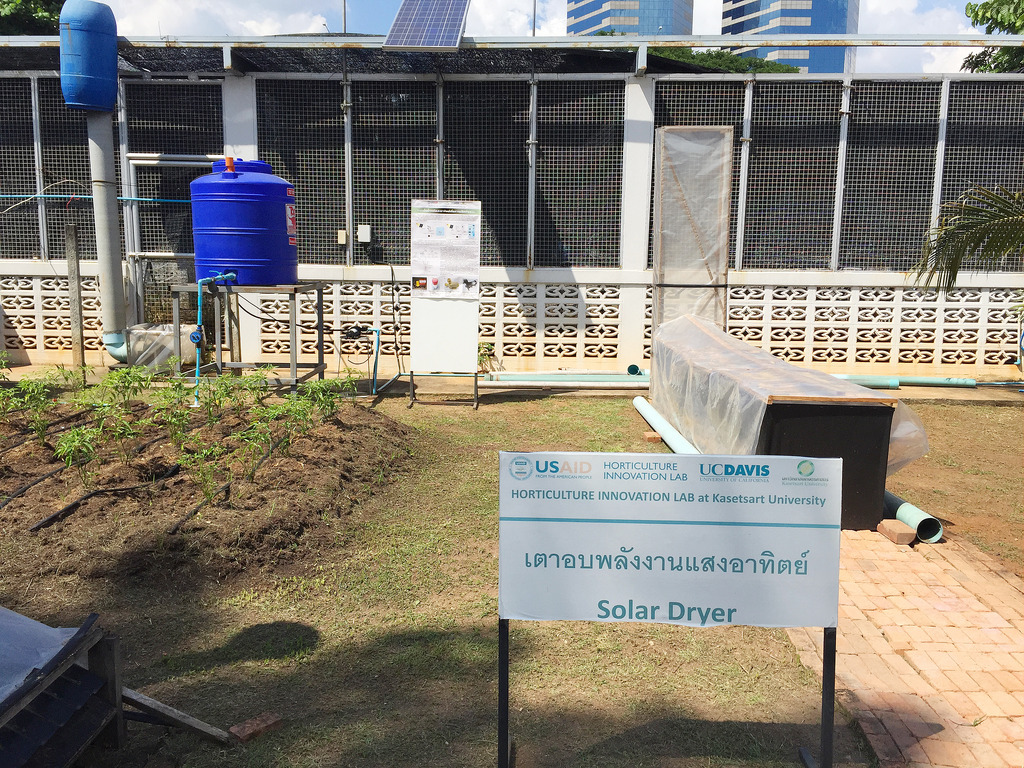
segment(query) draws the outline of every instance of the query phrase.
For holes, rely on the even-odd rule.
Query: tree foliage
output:
[[[57,35],[59,16],[64,0],[0,0],[0,35],[8,36],[25,35]]]
[[[780,72],[789,73],[800,72],[797,67],[755,57],[740,56],[725,50],[718,49],[696,52],[689,48],[671,47],[651,48],[651,53],[659,56],[709,68],[741,73],[752,72]]]
[[[1019,0],[986,0],[979,3],[967,3],[965,13],[975,27],[983,28],[986,34],[1024,34],[1024,4]],[[965,58],[962,66],[963,70],[977,72],[1015,72],[1024,70],[1024,47],[988,47]]]
[[[1016,253],[1024,242],[1024,192],[1011,192],[1002,187],[991,189],[975,186],[955,201],[944,205],[937,225],[927,234],[917,271],[918,279],[927,286],[936,285],[943,293],[952,290],[963,263],[976,256],[978,269],[992,269],[1003,259]]]
[[[654,47],[649,50],[650,54],[707,68],[739,73],[754,72],[773,72],[792,73],[799,72],[799,68],[754,57],[739,56],[723,49],[713,49],[695,53],[691,48],[677,47]],[[622,34],[611,29],[597,31],[594,36],[614,36]]]

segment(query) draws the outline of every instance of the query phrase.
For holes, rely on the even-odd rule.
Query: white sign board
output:
[[[481,203],[476,201],[433,200],[411,200],[411,247],[410,262],[412,281],[411,285],[413,297],[475,299],[479,297]]]
[[[771,456],[718,456],[663,454],[567,453],[500,453],[499,510],[499,616],[504,619],[551,620],[642,621],[706,627],[735,624],[770,627],[837,627],[842,460]]]

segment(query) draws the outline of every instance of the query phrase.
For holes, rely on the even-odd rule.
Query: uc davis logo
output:
[[[530,460],[524,456],[516,456],[510,460],[509,467],[510,476],[518,480],[525,480],[532,476],[533,472]]]
[[[813,462],[809,460],[801,460],[797,466],[797,472],[802,477],[809,477],[813,475],[815,467]]]

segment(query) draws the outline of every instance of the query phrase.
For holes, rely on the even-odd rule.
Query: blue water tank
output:
[[[115,16],[107,5],[89,0],[68,0],[63,5],[59,18],[61,88],[67,107],[99,111],[112,111],[116,103],[117,91],[117,34]]]
[[[264,161],[233,160],[233,171],[225,160],[213,163],[213,173],[196,179],[190,183],[196,274],[197,280],[235,271],[237,285],[281,285],[297,283],[297,256],[295,192],[293,184],[272,174],[271,166]]]

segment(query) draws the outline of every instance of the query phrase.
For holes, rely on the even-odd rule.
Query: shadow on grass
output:
[[[132,723],[130,747],[117,754],[95,749],[81,765],[86,768],[115,764],[129,768],[158,764],[195,768],[246,766],[411,768],[415,766],[487,766],[496,764],[497,724],[497,632],[472,628],[412,628],[378,632],[360,640],[321,645],[302,662],[283,655],[264,672],[245,665],[269,646],[273,654],[289,647],[289,638],[313,639],[308,627],[286,621],[246,629],[217,650],[178,657],[213,671],[187,674],[156,686],[175,702],[192,702],[190,713],[223,728],[267,711],[282,715],[286,725],[245,745],[224,749],[181,732]],[[797,749],[802,745],[817,754],[819,725],[812,711],[805,722],[716,722],[673,707],[645,707],[635,712],[607,707],[600,691],[593,693],[593,706],[513,706],[513,736],[519,748],[518,768],[587,768],[597,766],[632,768],[639,765],[772,767],[797,764]],[[851,729],[841,725],[836,732],[836,754],[867,764]],[[516,654],[525,666],[542,650],[519,641]],[[516,673],[513,669],[513,695],[516,699]]]
[[[304,658],[316,650],[320,643],[320,633],[312,627],[298,622],[286,621],[276,621],[250,626],[236,633],[223,645],[203,651],[183,653],[165,657],[164,665],[170,671],[176,673],[188,673],[248,661],[279,661]]]

